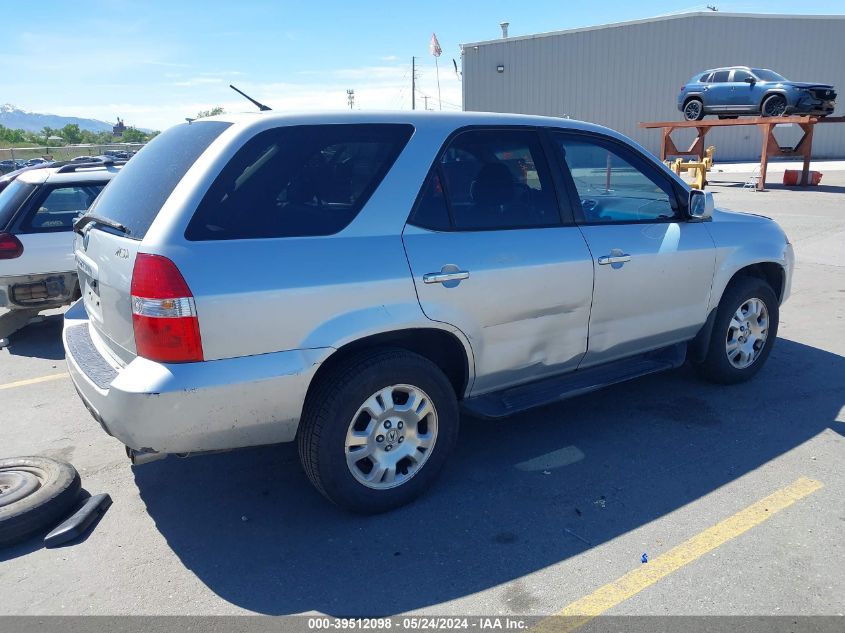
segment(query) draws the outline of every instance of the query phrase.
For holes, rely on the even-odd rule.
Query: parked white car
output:
[[[22,173],[0,193],[0,307],[32,316],[42,310],[67,305],[80,294],[73,249],[73,223],[90,205],[106,185],[119,171],[121,164],[92,164],[76,163],[30,170]],[[8,317],[0,325],[0,339],[22,324],[10,325]]]

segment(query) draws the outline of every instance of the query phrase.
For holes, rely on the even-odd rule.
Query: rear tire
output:
[[[762,367],[766,361],[776,338],[779,320],[779,308],[777,298],[771,287],[764,281],[751,277],[741,277],[732,281],[724,293],[718,308],[706,357],[697,367],[700,374],[708,380],[721,384],[734,384],[750,380]]]
[[[384,349],[361,354],[344,361],[321,379],[307,398],[298,434],[299,455],[306,474],[314,487],[333,503],[357,513],[373,514],[387,511],[409,503],[429,487],[439,474],[456,441],[459,423],[459,416],[455,392],[443,372],[427,358],[402,349]]]
[[[704,112],[703,103],[700,99],[692,98],[687,101],[684,105],[683,113],[686,120],[691,121],[697,121],[703,119],[705,115]]]
[[[43,457],[0,458],[0,546],[6,546],[22,540],[36,532],[54,527],[58,521],[67,515],[79,497],[81,484],[79,476],[73,465]]]

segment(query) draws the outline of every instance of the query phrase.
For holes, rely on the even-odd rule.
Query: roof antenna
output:
[[[260,111],[270,111],[271,108],[259,102],[246,94],[242,91],[237,88],[233,85],[230,84],[229,88],[231,88],[238,93],[258,107]]]

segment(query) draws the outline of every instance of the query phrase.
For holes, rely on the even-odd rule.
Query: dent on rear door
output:
[[[585,241],[576,226],[511,231],[435,232],[407,225],[402,236],[421,306],[428,318],[458,327],[469,339],[475,356],[476,372],[473,394],[497,389],[575,368],[585,353],[593,280],[593,267]],[[423,276],[453,264],[471,275],[457,284],[425,283]]]

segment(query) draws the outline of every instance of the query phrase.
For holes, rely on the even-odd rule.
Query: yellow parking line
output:
[[[0,390],[10,389],[56,380],[64,378],[68,376],[67,372],[55,374],[20,381],[3,384],[0,384]]]
[[[575,601],[554,615],[569,617],[565,622],[556,622],[550,618],[540,622],[537,628],[541,630],[571,631],[582,626],[597,616],[616,606],[689,563],[760,524],[775,514],[823,487],[823,483],[803,477],[694,536],[688,540],[617,579],[599,588],[592,593]]]

